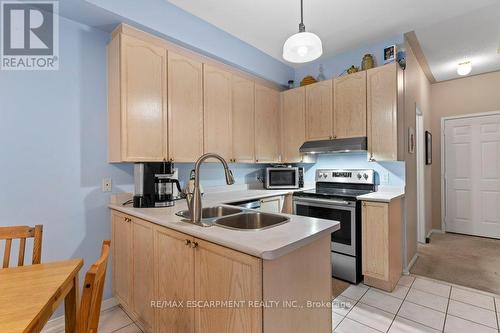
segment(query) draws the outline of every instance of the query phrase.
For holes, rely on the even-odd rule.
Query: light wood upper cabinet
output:
[[[171,160],[177,162],[193,162],[203,154],[203,67],[202,63],[181,55],[169,51],[168,62],[168,151]]]
[[[326,80],[328,81],[323,81],[306,86],[306,141],[315,140],[330,139],[333,135],[333,121],[332,88],[332,80]]]
[[[113,211],[112,214],[112,252],[113,258],[112,263],[113,291],[116,298],[122,303],[126,305],[130,305],[131,283],[132,283],[131,274],[132,267],[131,254],[131,237],[132,233],[131,228],[131,222],[127,216]]]
[[[109,116],[109,162],[145,161],[162,161],[166,156],[166,108],[167,76],[167,49],[157,45],[137,38],[125,35],[114,36],[108,48],[109,102],[108,100]]]
[[[335,138],[341,138],[362,137],[366,136],[367,111],[366,94],[366,71],[351,74],[338,78],[333,81],[334,89],[334,129],[333,133]]]
[[[194,239],[198,245],[195,252],[195,300],[213,300],[262,301],[262,263],[260,259],[198,239]],[[198,307],[195,311],[196,332],[211,333],[229,332],[248,333],[257,333],[262,332],[262,309],[254,307],[244,307],[239,308],[223,307],[219,308],[213,307]]]
[[[402,270],[402,254],[401,250],[402,242],[402,222],[401,199],[394,199],[390,203],[363,201],[362,206],[362,269],[365,284],[389,291],[393,290],[399,280]]]
[[[204,104],[204,153],[217,153],[228,161],[233,158],[232,152],[232,75],[228,72],[208,65],[204,65],[204,84],[203,88]]]
[[[195,299],[194,284],[195,271],[194,262],[194,250],[189,246],[193,241],[193,237],[162,227],[155,227],[155,239],[154,243],[155,251],[155,263],[156,297],[160,300],[173,300],[181,302],[191,301]],[[157,312],[157,333],[176,333],[181,332],[190,333],[194,333],[195,327],[195,317],[194,308],[185,306],[181,307],[169,307],[161,309]]]
[[[305,141],[305,92],[306,88],[304,87],[289,90],[282,93],[281,113],[282,127],[282,161],[288,163],[295,163],[302,162],[302,156],[299,152],[299,148]]]
[[[254,116],[255,108],[255,86],[253,81],[234,75],[232,78],[232,144],[233,154],[232,158],[237,162],[251,163],[255,161],[255,147],[254,143],[255,137],[255,120]]]
[[[279,92],[270,88],[257,84],[255,86],[255,154],[257,162],[268,163],[280,162],[280,96]]]
[[[133,260],[132,277],[133,286],[132,291],[132,308],[142,326],[151,332],[154,322],[154,309],[151,305],[151,301],[155,299],[154,294],[153,253],[153,229],[152,224],[133,217],[132,222],[132,256]]]
[[[383,66],[371,69],[367,71],[367,95],[368,141],[370,158],[377,161],[398,159],[398,81],[397,64],[390,64]]]

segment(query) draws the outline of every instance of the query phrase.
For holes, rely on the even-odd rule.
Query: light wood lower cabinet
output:
[[[284,196],[275,196],[277,197],[273,197],[265,198],[261,199],[260,202],[261,207],[258,209],[261,211],[271,213],[281,213],[283,209],[284,201]]]
[[[371,286],[388,291],[392,291],[396,285],[401,275],[402,269],[402,222],[401,199],[396,199],[389,203],[377,202],[363,201],[362,206],[362,268],[365,284]]]
[[[243,302],[254,301],[258,302],[262,300],[262,261],[258,258],[254,257],[220,246],[202,240],[194,239],[196,245],[195,252],[195,300],[200,301],[228,301]],[[210,333],[231,332],[247,333],[256,332],[262,332],[262,313],[260,308],[244,306],[240,308],[232,307],[228,304],[219,306],[197,307],[195,311],[195,318],[196,332]]]
[[[154,297],[153,252],[153,227],[151,223],[136,218],[132,218],[132,300],[132,309],[141,325],[147,330],[152,331],[154,322],[154,310],[151,306],[151,301]]]
[[[306,301],[330,302],[331,295],[330,235],[274,260],[265,260],[190,236],[113,210],[112,214],[113,278],[114,294],[127,313],[137,322],[146,333],[275,333],[332,332],[331,307],[297,309],[297,305],[307,305]],[[262,307],[263,301],[271,305],[270,301],[280,302],[271,308]]]
[[[112,225],[113,271],[112,275],[113,279],[113,290],[115,296],[133,318],[136,321],[146,330],[152,332],[154,321],[154,311],[150,304],[154,297],[153,252],[153,228],[152,224],[134,217],[114,211],[112,213]]]
[[[155,227],[154,257],[155,269],[155,294],[158,301],[174,301],[186,303],[195,299],[194,281],[195,275],[195,253],[189,245],[195,242],[193,238],[184,234],[171,230],[167,228]],[[191,333],[195,332],[195,309],[184,306],[169,306],[164,307],[160,305],[157,310],[156,322],[157,332],[170,333],[176,333],[180,332]]]
[[[125,215],[114,211],[112,214],[112,243],[111,243],[113,259],[112,266],[112,283],[114,295],[120,303],[125,304],[126,306],[130,305],[131,283],[132,258],[131,251],[131,247],[132,241],[131,237],[132,233],[131,226],[131,219]]]

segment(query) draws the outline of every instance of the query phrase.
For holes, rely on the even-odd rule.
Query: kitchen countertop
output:
[[[126,214],[191,235],[198,238],[224,246],[251,255],[267,260],[275,259],[313,242],[339,229],[340,223],[335,221],[285,214],[280,214],[290,218],[289,222],[263,230],[243,231],[229,229],[217,226],[203,227],[192,224],[175,215],[178,211],[187,209],[186,200],[179,200],[174,207],[158,208],[135,208],[118,204],[110,204],[108,207]],[[242,191],[232,191],[208,193],[203,196],[203,207],[207,207],[234,202],[288,194],[294,190],[266,190],[262,189],[254,190],[249,189]]]
[[[404,187],[388,186],[380,186],[377,191],[368,194],[357,196],[358,200],[368,201],[385,202],[389,202],[395,199],[397,199],[405,196],[405,191]]]

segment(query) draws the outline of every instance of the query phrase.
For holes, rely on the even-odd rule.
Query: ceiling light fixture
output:
[[[468,75],[471,71],[472,69],[472,65],[470,61],[464,61],[466,62],[459,63],[457,69],[457,73],[462,76]]]
[[[320,57],[323,51],[321,39],[316,34],[305,31],[305,26],[303,23],[303,0],[300,1],[301,7],[301,21],[299,25],[299,32],[289,37],[284,44],[283,49],[283,58],[288,61],[294,63],[303,63],[312,61]]]

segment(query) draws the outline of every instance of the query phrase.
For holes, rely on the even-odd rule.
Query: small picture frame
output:
[[[409,127],[408,130],[408,151],[410,154],[414,154],[415,150],[415,130],[413,127]]]
[[[385,48],[384,49],[384,64],[386,64],[394,62],[396,59],[397,50],[396,49],[396,45],[392,45]]]
[[[426,155],[426,165],[431,165],[432,163],[432,135],[429,131],[425,131],[425,145],[426,151],[425,149]]]

